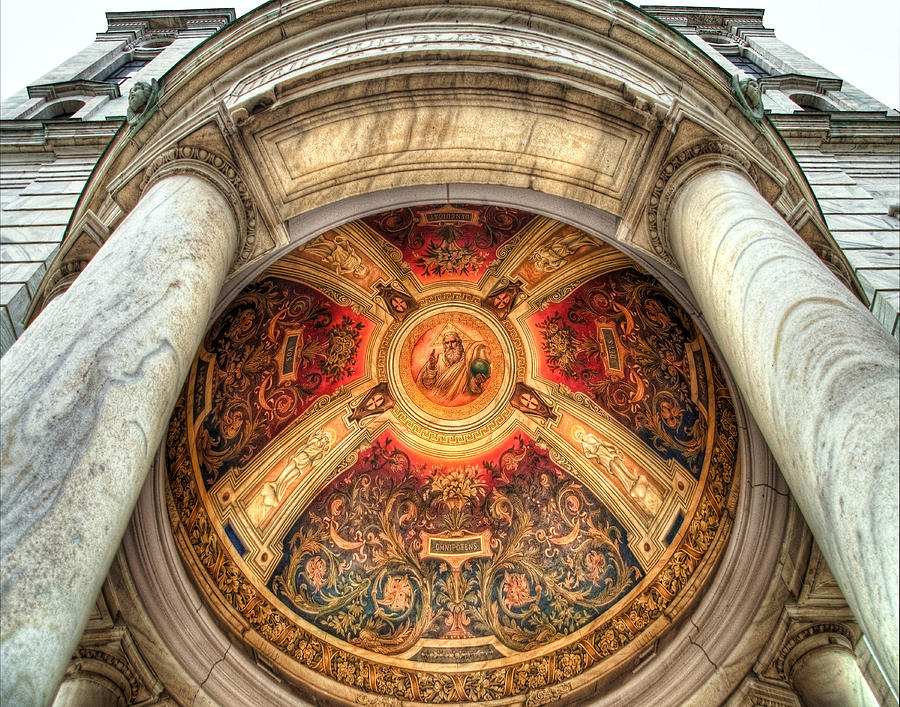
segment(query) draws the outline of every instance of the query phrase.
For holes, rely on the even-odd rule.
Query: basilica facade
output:
[[[897,705],[898,678],[898,373],[900,116],[780,41],[758,11],[552,0],[527,9],[508,2],[301,1],[267,3],[237,20],[229,10],[110,12],[106,29],[80,53],[2,104],[2,307],[2,701],[15,705],[300,704]]]

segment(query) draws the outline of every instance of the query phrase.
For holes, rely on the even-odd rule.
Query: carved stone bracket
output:
[[[683,183],[689,176],[708,168],[728,166],[743,173],[759,187],[760,177],[757,167],[743,154],[733,146],[723,141],[711,140],[691,145],[670,158],[662,168],[650,196],[648,210],[648,226],[650,239],[654,252],[660,259],[674,269],[678,271],[678,266],[672,256],[668,242],[666,224],[668,209],[679,184]]]
[[[191,174],[206,179],[219,189],[232,205],[238,222],[241,244],[233,269],[249,261],[253,253],[256,239],[257,212],[248,188],[235,167],[222,157],[206,149],[195,147],[177,147],[164,152],[147,167],[140,188],[143,194],[151,185],[165,176],[176,174]]]

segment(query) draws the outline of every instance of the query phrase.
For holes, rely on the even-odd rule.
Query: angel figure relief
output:
[[[288,461],[286,465],[276,478],[266,481],[256,495],[251,499],[246,508],[247,513],[254,525],[261,527],[266,520],[287,498],[301,480],[311,472],[318,462],[322,460],[334,442],[334,433],[326,429],[313,434],[308,440]]]
[[[586,234],[579,231],[574,231],[558,237],[534,251],[530,256],[535,268],[540,271],[553,272],[561,268],[568,262],[568,258],[581,248],[596,244],[595,240]]]
[[[586,458],[596,460],[599,466],[610,476],[619,481],[622,486],[628,491],[630,497],[640,510],[650,517],[655,516],[662,504],[661,494],[640,470],[633,470],[624,462],[615,446],[603,442],[593,433],[579,429],[574,432],[575,437],[581,444],[583,453]]]
[[[332,239],[320,238],[316,239],[305,247],[306,252],[315,254],[321,258],[324,263],[334,268],[336,274],[359,278],[363,277],[368,273],[368,269],[353,245],[345,235],[334,235]]]

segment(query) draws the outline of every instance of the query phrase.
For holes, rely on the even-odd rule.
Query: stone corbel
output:
[[[257,210],[248,188],[235,167],[222,157],[208,150],[197,147],[175,147],[164,152],[151,162],[145,170],[140,186],[141,193],[145,193],[152,184],[166,176],[174,174],[190,174],[200,177],[213,184],[228,200],[232,206],[238,223],[240,238],[240,245],[236,259],[232,266],[232,272],[250,260],[253,255],[256,241],[257,221]]]
[[[270,87],[265,90],[254,92],[247,96],[243,97],[241,101],[229,108],[230,115],[232,119],[237,126],[244,126],[255,114],[271,108],[276,102],[277,98],[274,89]]]

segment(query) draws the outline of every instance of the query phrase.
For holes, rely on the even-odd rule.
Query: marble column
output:
[[[0,654],[0,703],[8,705],[44,705],[53,698],[124,531],[175,402],[238,247],[239,220],[225,179],[203,164],[169,165],[165,168],[65,294],[53,300],[2,359],[0,413],[2,511],[0,515],[0,584],[2,588]]]
[[[898,672],[898,435],[900,431],[898,344],[815,255],[737,169],[713,166],[685,178],[676,188],[668,214],[668,239],[672,250],[739,387],[848,602],[896,689]]]
[[[787,657],[786,668],[792,686],[806,707],[878,707],[878,703],[859,667],[852,647],[844,636],[835,634],[817,633],[800,642]]]

